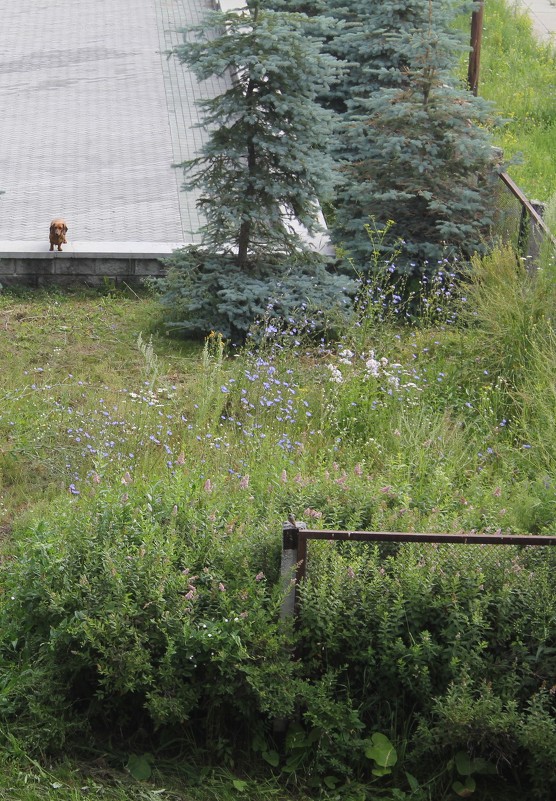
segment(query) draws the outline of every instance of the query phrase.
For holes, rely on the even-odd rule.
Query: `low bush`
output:
[[[305,716],[312,726],[319,725],[322,733],[319,748],[324,770],[333,772],[341,758],[338,743],[349,741],[353,749],[342,757],[355,776],[368,774],[365,746],[374,731],[386,733],[404,755],[404,764],[423,784],[443,765],[445,782],[450,778],[450,761],[459,750],[492,763],[495,772],[510,782],[527,773],[541,799],[556,780],[550,760],[541,759],[537,739],[530,737],[536,724],[551,744],[554,739],[556,648],[553,634],[556,617],[553,549],[527,549],[493,546],[400,545],[394,554],[384,555],[380,546],[316,544],[310,545],[310,574],[302,593],[300,643],[306,677],[328,691],[328,702],[352,712],[351,717],[337,715],[334,727],[327,724],[325,699],[307,695]]]
[[[280,580],[277,538],[261,531],[255,537],[231,522],[240,508],[214,511],[211,490],[181,477],[172,484],[148,488],[128,485],[60,506],[49,520],[22,526],[3,572],[0,711],[12,734],[29,749],[45,753],[101,739],[142,750],[176,739],[218,758],[227,748],[230,760],[253,750],[276,770],[301,782],[363,786],[361,798],[373,798],[393,787],[410,789],[404,770],[422,787],[446,788],[454,781],[453,758],[460,751],[489,763],[491,772],[480,779],[485,785],[518,780],[540,793],[555,782],[547,755],[554,737],[556,651],[555,556],[551,549],[456,546],[399,545],[393,552],[381,545],[311,543],[309,576],[301,591],[301,613],[297,633],[280,620],[279,605],[289,582]],[[376,732],[386,736],[399,756],[399,766],[382,774],[371,756]],[[290,719],[289,735],[281,745],[272,733],[272,720]]]
[[[89,500],[62,506],[47,519],[23,527],[10,561],[4,565],[1,710],[4,716],[18,716],[12,730],[32,747],[44,750],[61,747],[70,734],[104,731],[119,738],[151,733],[158,728],[187,730],[199,744],[230,738],[241,740],[260,719],[292,713],[294,694],[290,681],[295,669],[284,646],[290,641],[286,628],[277,622],[281,590],[275,574],[269,582],[262,568],[269,564],[268,544],[232,535],[230,525],[219,524],[204,501],[210,495],[195,481],[145,491],[128,485],[117,492],[101,491]]]

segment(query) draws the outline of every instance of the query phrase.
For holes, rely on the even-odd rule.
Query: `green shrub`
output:
[[[158,488],[147,492],[129,487],[117,493],[104,492],[90,502],[61,506],[57,515],[26,527],[20,534],[13,559],[4,567],[2,621],[2,712],[5,717],[18,716],[14,728],[34,746],[43,749],[61,745],[69,733],[107,730],[125,737],[134,732],[176,727],[187,728],[200,745],[213,738],[240,737],[261,717],[291,714],[294,695],[290,682],[294,668],[285,649],[289,637],[278,621],[279,585],[271,589],[260,567],[268,560],[247,541],[229,541],[222,552],[222,532],[208,520],[209,512],[197,495],[202,486],[176,487],[169,493]]]
[[[556,555],[551,549],[519,551],[515,548],[418,545],[400,545],[394,554],[385,557],[379,545],[314,543],[310,544],[310,573],[302,592],[301,637],[305,676],[312,684],[319,675],[322,692],[327,685],[334,702],[357,711],[354,721],[343,723],[343,735],[354,747],[349,758],[344,755],[350,769],[360,776],[367,771],[362,745],[374,730],[387,733],[394,743],[403,744],[406,764],[422,782],[431,776],[439,763],[445,765],[460,750],[497,764],[500,775],[509,778],[504,765],[536,775],[536,786],[553,786],[552,766],[540,756],[533,737],[532,709],[551,742],[556,710],[552,688],[556,667],[554,624],[556,617],[554,567]],[[319,714],[309,693],[305,715],[312,728],[319,725]],[[323,730],[325,703],[321,696],[318,707]],[[328,770],[339,769],[329,756]]]

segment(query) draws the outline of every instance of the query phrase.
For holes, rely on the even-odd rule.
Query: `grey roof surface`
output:
[[[197,23],[209,6],[209,0],[17,0],[0,26],[0,191],[0,241],[47,241],[50,219],[62,215],[69,226],[68,241],[173,243],[192,241],[200,223],[193,196],[180,191],[182,172],[171,166],[195,155],[202,141],[202,131],[194,127],[200,119],[195,100],[221,92],[226,82],[212,79],[201,83],[175,57],[167,58],[166,51],[183,40],[178,29]]]

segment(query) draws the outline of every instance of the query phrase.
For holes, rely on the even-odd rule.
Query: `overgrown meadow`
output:
[[[226,769],[231,792],[259,798],[264,781],[270,793],[305,791],[332,799],[404,799],[549,797],[554,788],[556,632],[553,548],[311,543],[308,572],[297,627],[279,614],[292,577],[280,575],[281,528],[289,513],[313,527],[404,531],[554,533],[556,435],[553,259],[549,256],[534,276],[510,250],[499,249],[462,275],[453,264],[439,265],[437,276],[412,289],[391,285],[389,265],[359,290],[354,317],[344,330],[330,337],[316,309],[310,308],[280,331],[270,307],[244,348],[229,347],[217,334],[200,343],[183,343],[166,336],[155,297],[44,294],[0,295],[2,379],[0,474],[3,536],[0,710],[6,753],[28,754],[32,760],[102,752],[110,770],[125,769],[142,793],[154,788],[165,765],[181,775],[177,798],[212,798],[206,787],[215,770]]]

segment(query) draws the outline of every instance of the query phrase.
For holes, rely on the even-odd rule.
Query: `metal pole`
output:
[[[304,522],[296,521],[293,515],[289,515],[289,521],[283,524],[283,542],[281,562],[281,571],[282,581],[291,583],[289,591],[285,594],[281,609],[281,617],[297,616],[298,606],[297,586],[305,578],[307,555],[307,542],[304,532],[307,526]]]
[[[480,66],[480,60],[482,37],[484,10],[484,0],[480,0],[478,8],[472,13],[471,24],[471,39],[470,43],[471,49],[468,68],[468,86],[473,95],[477,97],[478,89]]]
[[[298,609],[297,588],[300,564],[299,557],[300,539],[303,539],[302,551],[306,551],[306,538],[300,538],[300,530],[306,528],[305,523],[296,521],[293,515],[288,515],[288,522],[283,523],[281,567],[281,577],[284,587],[287,587],[281,606],[280,615],[282,619],[290,618],[295,621]],[[276,737],[284,738],[288,725],[288,720],[284,718],[276,718],[273,722],[273,730]],[[305,556],[302,561],[305,563]]]
[[[296,570],[298,558],[298,550],[299,530],[296,523],[289,522],[283,523],[281,567],[281,577],[284,585],[289,584],[289,591],[284,595],[281,608],[281,615],[282,619],[289,617],[294,616],[296,603],[296,586],[293,580]]]

